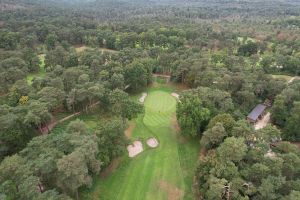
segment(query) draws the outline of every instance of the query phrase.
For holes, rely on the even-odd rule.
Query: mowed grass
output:
[[[28,85],[31,85],[34,78],[39,77],[44,77],[46,73],[45,68],[45,54],[40,54],[39,57],[40,61],[40,65],[39,72],[35,73],[32,73],[28,74],[26,78]]]
[[[194,171],[197,164],[197,160],[199,151],[199,144],[198,140],[181,140],[175,128],[175,123],[176,99],[169,94],[173,91],[169,88],[154,87],[148,90],[148,96],[145,102],[145,114],[134,120],[136,125],[131,137],[130,141],[139,140],[143,142],[144,151],[135,158],[128,158],[127,153],[122,157],[118,167],[108,177],[96,177],[93,186],[89,189],[85,189],[81,191],[81,199],[122,200],[151,200],[184,199],[189,200],[193,199],[192,186]],[[146,146],[146,140],[151,137],[156,137],[159,142],[159,147],[152,149]]]

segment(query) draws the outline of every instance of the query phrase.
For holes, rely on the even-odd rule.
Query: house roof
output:
[[[261,104],[258,104],[251,112],[247,117],[249,119],[256,121],[261,114],[263,113],[266,108],[266,106]]]

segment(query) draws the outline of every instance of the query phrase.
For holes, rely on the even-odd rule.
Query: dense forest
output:
[[[189,190],[193,199],[288,200],[300,199],[300,154],[298,146],[300,138],[300,2],[295,0],[280,1],[246,0],[183,0],[73,0],[0,0],[0,200],[83,199],[80,194],[93,187],[99,176],[117,157],[123,156],[130,141],[123,135],[129,123],[148,112],[134,97],[157,83],[152,74],[169,77],[171,84],[186,88],[180,94],[176,107],[176,116],[182,137],[190,141],[196,141],[200,146],[198,159],[185,161],[198,165],[192,172],[193,182]],[[266,104],[270,119],[268,125],[258,130],[245,118],[257,104]],[[93,116],[96,111],[101,116],[95,125],[84,119]],[[175,199],[189,199],[184,195]]]

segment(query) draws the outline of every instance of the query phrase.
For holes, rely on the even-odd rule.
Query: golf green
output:
[[[145,101],[145,114],[135,119],[135,127],[131,136],[131,141],[139,139],[143,144],[144,151],[133,158],[128,158],[127,154],[123,156],[117,168],[106,177],[97,178],[91,189],[87,189],[81,192],[81,199],[121,200],[136,200],[193,199],[192,190],[192,183],[194,171],[197,164],[197,160],[199,147],[198,141],[194,140],[181,140],[176,130],[176,120],[175,116],[176,106],[176,99],[170,95],[171,89],[151,88],[148,92],[148,96]],[[155,137],[158,141],[160,145],[154,149],[147,147],[146,140],[151,137]]]

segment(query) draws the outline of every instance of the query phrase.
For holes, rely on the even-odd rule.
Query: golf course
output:
[[[81,191],[81,199],[130,200],[154,200],[152,199],[161,200],[170,199],[174,200],[178,199],[193,199],[192,187],[194,171],[196,167],[199,150],[199,145],[197,140],[190,140],[179,135],[179,131],[176,119],[176,103],[177,99],[170,95],[175,89],[162,85],[150,88],[146,91],[148,95],[144,103],[145,113],[130,122],[131,131],[127,136],[131,143],[137,140],[142,142],[144,151],[132,158],[128,157],[127,150],[122,157],[113,162],[114,166],[110,166],[109,173],[104,175],[102,174],[95,178],[92,188]],[[156,138],[159,144],[156,148],[147,147],[146,140],[152,137]]]

